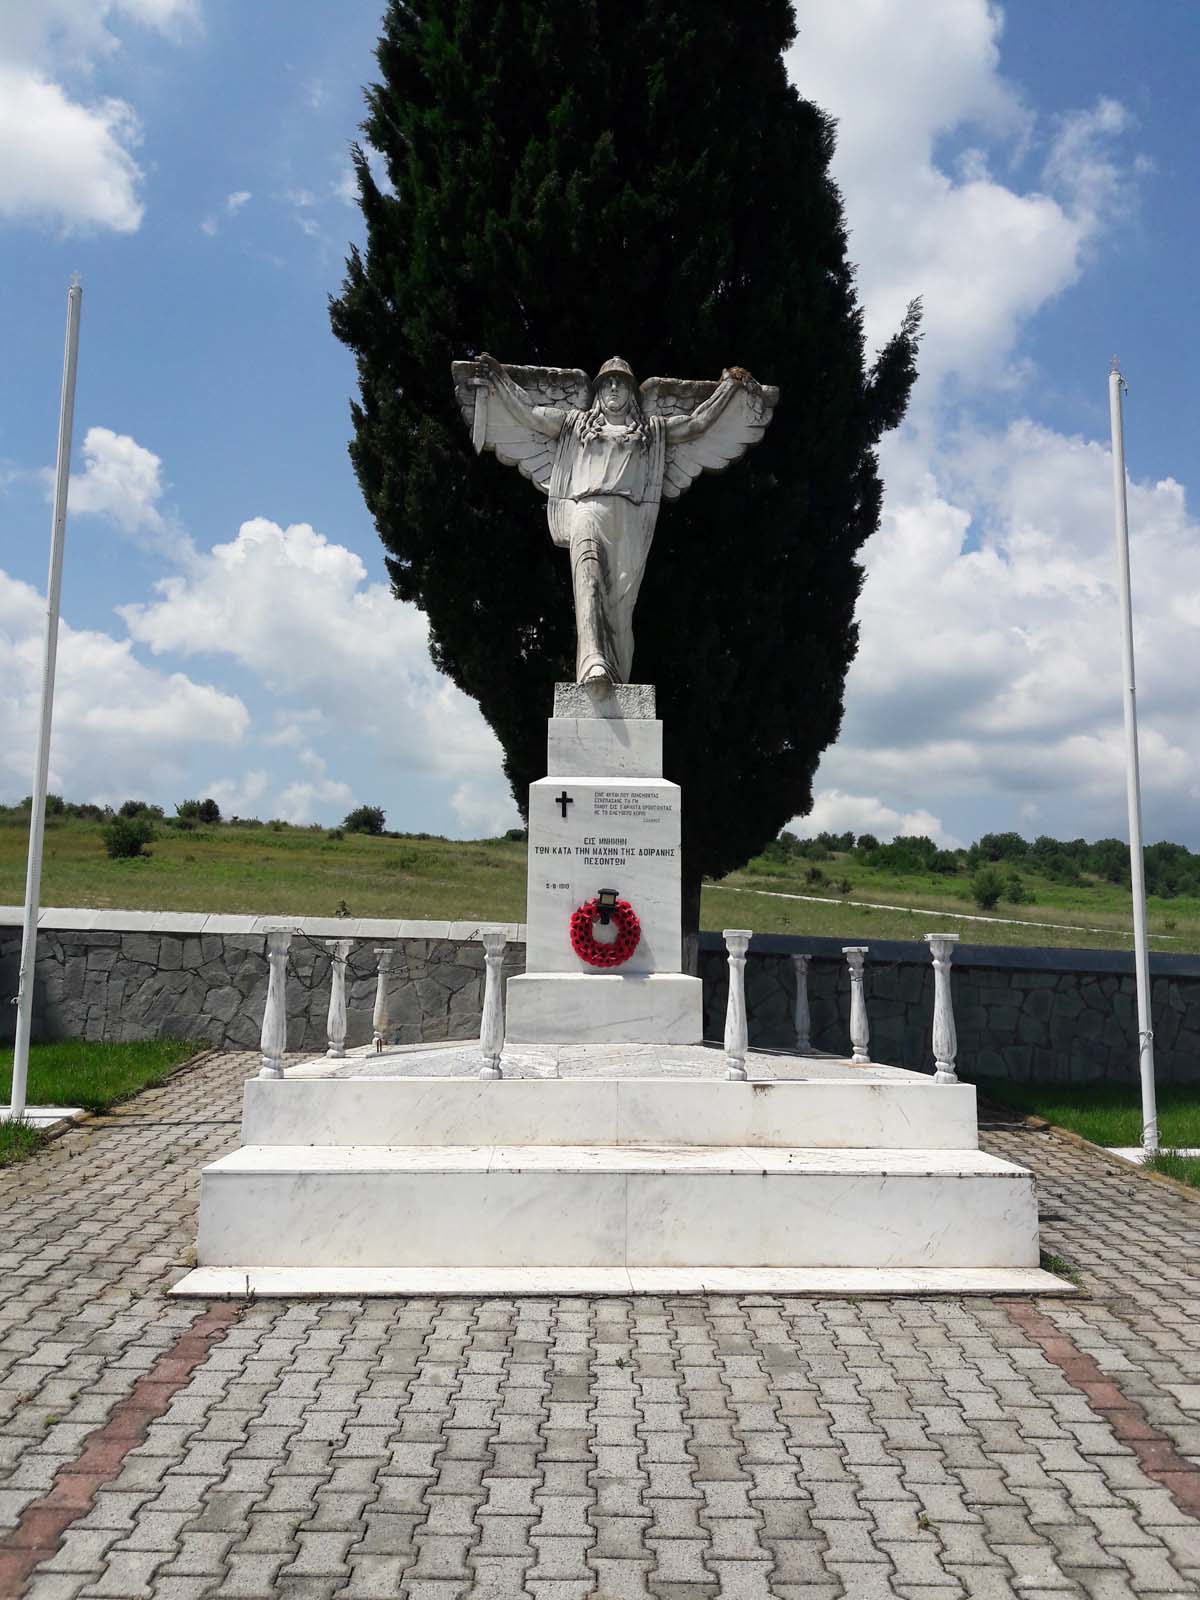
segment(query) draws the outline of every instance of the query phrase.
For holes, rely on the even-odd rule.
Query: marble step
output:
[[[205,1267],[464,1268],[468,1267],[671,1268],[812,1267],[876,1268],[971,1267],[1032,1268],[1038,1265],[1037,1222],[1031,1173],[976,1150],[848,1150],[737,1146],[485,1145],[471,1146],[246,1146],[205,1168],[202,1179],[197,1266]]]
[[[255,1146],[346,1145],[680,1145],[827,1148],[971,1150],[977,1149],[976,1092],[971,1084],[937,1085],[926,1074],[898,1074],[889,1079],[840,1077],[736,1083],[718,1080],[584,1079],[372,1078],[249,1080],[244,1097],[242,1143]]]
[[[194,1269],[170,1289],[172,1296],[203,1299],[282,1298],[452,1296],[627,1296],[637,1294],[776,1294],[794,1296],[847,1297],[1046,1295],[1065,1296],[1079,1292],[1073,1284],[1039,1268],[624,1268],[488,1268],[235,1268],[207,1267]]]

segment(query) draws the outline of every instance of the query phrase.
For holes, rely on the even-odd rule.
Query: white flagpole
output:
[[[1141,822],[1140,788],[1126,484],[1123,436],[1122,391],[1125,386],[1115,356],[1109,376],[1109,391],[1115,522],[1121,603],[1124,718],[1127,750],[1126,771],[1138,1021],[1138,1052],[1141,1087],[1144,1154],[1157,1154],[1159,1143],[1156,1104],[1150,984],[1146,924],[1146,907]]]
[[[25,1112],[46,798],[61,591],[61,584],[73,424],[82,289],[75,274],[69,289],[57,453],[50,562],[48,580],[42,690],[32,800],[24,914],[10,1108],[11,1120],[22,1118]]]

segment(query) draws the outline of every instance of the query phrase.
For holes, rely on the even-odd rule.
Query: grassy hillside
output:
[[[333,916],[343,906],[350,915],[404,918],[523,920],[525,902],[525,844],[506,840],[459,842],[413,837],[331,836],[325,829],[220,824],[182,832],[161,824],[148,856],[118,861],[106,857],[98,821],[59,816],[47,819],[43,891],[44,905]],[[1122,948],[1130,945],[1128,891],[1098,879],[1069,886],[1024,873],[1032,904],[1001,903],[980,922],[967,874],[908,873],[868,866],[851,852],[833,853],[821,861],[816,882],[811,861],[760,859],[705,891],[702,912],[704,927],[746,926],[757,931],[829,936],[855,942],[878,938],[916,938],[937,928],[957,929],[965,942]],[[1182,896],[1150,902],[1152,948],[1167,951],[1200,951],[1200,898]],[[0,903],[19,904],[23,898],[28,816],[17,811],[0,814]],[[867,900],[900,909],[871,909]]]
[[[849,853],[835,853],[821,864],[822,882],[809,882],[810,867],[804,861],[786,866],[760,858],[705,892],[705,926],[731,926],[753,906],[754,913],[740,924],[767,931],[833,936],[915,939],[942,927],[959,933],[964,943],[1102,948],[1133,948],[1129,890],[1097,879],[1068,886],[1026,871],[1023,875],[1025,892],[1033,899],[1017,906],[1003,900],[986,913],[973,902],[970,875],[951,877],[927,873],[906,873],[867,866]],[[1200,952],[1200,898],[1184,896],[1169,899],[1152,897],[1147,902],[1152,951]]]

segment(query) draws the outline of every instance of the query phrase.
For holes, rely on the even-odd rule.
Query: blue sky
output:
[[[388,596],[379,547],[345,454],[354,366],[329,332],[326,307],[359,224],[347,177],[381,7],[378,0],[303,7],[271,0],[0,0],[0,314],[7,384],[0,419],[0,799],[28,793],[66,283],[79,269],[85,294],[52,785],[73,798],[116,802],[135,794],[166,803],[215,792],[226,811],[332,822],[358,801],[384,805],[392,826],[474,836],[515,822],[495,742],[472,705],[428,666],[422,618]],[[1132,389],[1127,416],[1148,834],[1200,845],[1195,671],[1200,654],[1200,543],[1188,493],[1196,477],[1194,278],[1200,18],[1188,0],[990,7],[982,0],[801,0],[793,80],[841,121],[837,162],[872,340],[885,338],[911,294],[925,294],[928,330],[910,422],[885,444],[886,519],[867,551],[861,650],[848,684],[844,735],[822,765],[812,826],[921,830],[963,842],[990,828],[1095,835],[1125,831],[1105,385],[1109,354],[1119,351]]]

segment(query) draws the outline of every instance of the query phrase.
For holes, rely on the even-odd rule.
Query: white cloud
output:
[[[74,629],[64,622],[60,632],[51,757],[51,788],[72,798],[112,804],[136,794],[169,792],[184,778],[197,746],[237,747],[244,739],[251,719],[241,699],[178,672],[165,672],[138,662],[129,643],[96,631]],[[29,791],[41,681],[44,599],[33,587],[0,573],[0,680],[7,688],[0,700],[0,786],[14,799]]]
[[[133,638],[156,654],[214,655],[232,658],[251,671],[268,691],[323,717],[327,728],[369,739],[404,770],[484,784],[502,796],[508,791],[500,773],[500,746],[473,702],[433,668],[428,658],[426,620],[414,607],[396,602],[387,584],[369,583],[362,559],[303,523],[284,528],[261,516],[243,523],[234,540],[188,559],[179,574],[159,581],[155,601],[119,608]],[[311,727],[289,712],[268,741],[300,751],[320,743]]]
[[[83,444],[84,472],[70,479],[68,506],[71,513],[103,516],[140,544],[172,559],[182,559],[191,549],[190,541],[178,525],[159,508],[164,492],[161,474],[161,458],[132,438],[98,425],[87,430]]]
[[[1062,194],[1071,213],[1084,222],[1089,233],[1112,217],[1126,214],[1135,204],[1134,171],[1113,156],[1112,142],[1131,127],[1131,118],[1124,105],[1109,97],[1100,97],[1092,108],[1060,115],[1056,120],[1056,132],[1043,170],[1048,185]],[[1146,171],[1149,163],[1138,159],[1133,170],[1138,173]]]
[[[124,100],[107,98],[86,106],[69,98],[60,85],[23,68],[0,62],[0,216],[21,220],[53,220],[68,230],[80,227],[105,227],[117,232],[135,232],[140,225],[144,209],[137,192],[142,174],[131,153],[140,138],[136,114]]]
[[[197,25],[200,20],[200,0],[5,0],[0,25],[0,56],[45,68],[88,73],[97,61],[119,54],[120,42],[109,22],[125,19],[168,36],[178,36],[184,25]]]
[[[234,217],[253,197],[251,191],[239,190],[227,194],[222,204],[222,211],[226,217]],[[220,229],[220,216],[214,211],[205,216],[199,224],[201,231],[210,236],[214,236]]]
[[[457,787],[451,797],[450,803],[463,833],[474,837],[496,837],[508,830],[521,825],[521,819],[507,786],[487,785],[465,781]]]
[[[1114,216],[1127,212],[1132,194],[1128,165],[1113,155],[1113,142],[1128,129],[1128,114],[1112,99],[1059,119],[1037,187],[1021,192],[992,176],[985,148],[970,147],[951,173],[938,163],[938,140],[969,128],[996,148],[1006,164],[1018,163],[1042,137],[1035,117],[1000,69],[1001,11],[986,0],[923,0],[919,7],[895,5],[894,0],[806,0],[788,69],[800,92],[838,118],[838,143],[832,170],[845,196],[851,254],[858,265],[869,345],[878,346],[896,329],[908,300],[922,294],[926,309],[919,404],[929,404],[940,380],[952,374],[966,382],[993,385],[1013,382],[1012,353],[1026,318],[1078,279],[1088,247]]]
[[[1089,107],[1036,116],[1002,68],[1002,11],[987,0],[929,0],[915,8],[884,0],[806,0],[788,70],[799,89],[839,119],[834,175],[842,190],[872,346],[893,332],[910,297],[923,295],[927,315],[911,421],[880,452],[886,489],[884,523],[863,554],[868,573],[859,608],[860,651],[848,677],[843,734],[821,763],[814,816],[879,833],[921,812],[968,838],[995,826],[1109,834],[1124,828],[1124,768],[1109,456],[1104,445],[1050,431],[1017,411],[1035,368],[1023,338],[1031,316],[1073,285],[1136,207],[1143,162],[1129,152],[1131,117],[1119,102],[1102,96]],[[1200,544],[1178,483],[1134,484],[1130,498],[1147,829],[1194,838],[1200,732],[1186,663],[1200,654]],[[991,418],[1007,406],[1010,421],[980,425],[969,404],[987,389]]]
[[[102,227],[122,234],[137,231],[145,210],[138,191],[143,174],[132,154],[140,141],[140,125],[133,107],[120,96],[76,97],[64,86],[64,75],[90,75],[97,60],[113,60],[120,42],[107,23],[121,17],[165,33],[176,33],[181,23],[198,20],[199,10],[192,0],[8,0],[0,26],[0,217],[56,225],[65,232]]]
[[[353,796],[350,786],[340,780],[294,781],[279,794],[276,813],[284,820],[295,823],[307,823],[313,819],[318,809],[328,815],[331,807],[344,810],[352,804]]]
[[[849,830],[856,834],[871,833],[884,842],[899,836],[927,836],[944,848],[959,848],[961,841],[946,831],[940,819],[922,808],[903,814],[886,804],[876,796],[847,793],[836,788],[816,792],[812,810],[807,816],[796,819],[788,826],[802,837],[812,837],[821,832],[843,833]]]
[[[200,14],[199,0],[112,0],[113,9],[163,33],[173,32],[180,24],[198,22]]]
[[[233,777],[211,779],[200,786],[198,792],[201,798],[210,797],[217,801],[223,817],[260,815],[259,804],[269,788],[269,777],[265,769],[255,768]]]
[[[867,576],[860,607],[861,645],[848,679],[844,733],[820,767],[823,787],[868,786],[894,808],[926,805],[986,819],[971,828],[1022,826],[1035,812],[1046,831],[1075,835],[1123,831],[1124,767],[1116,561],[1111,522],[1111,463],[1107,448],[1020,420],[1001,431],[970,432],[912,487],[912,462],[926,459],[912,436],[891,441],[884,454],[901,486],[866,552]],[[1181,486],[1171,480],[1129,485],[1143,783],[1148,834],[1195,837],[1194,808],[1200,793],[1200,712],[1187,664],[1200,658],[1200,525],[1189,515]]]

